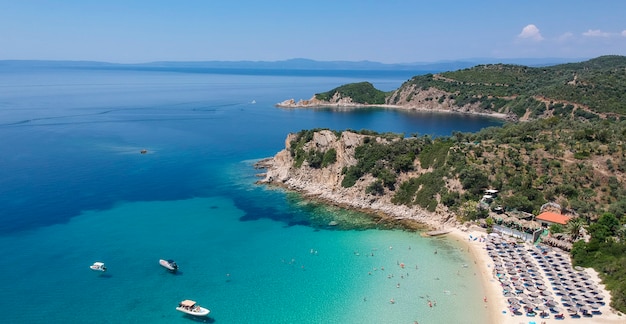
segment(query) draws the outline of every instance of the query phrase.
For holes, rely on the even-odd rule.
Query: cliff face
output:
[[[365,188],[376,179],[367,174],[353,186],[349,188],[342,187],[341,183],[343,179],[342,169],[347,166],[355,165],[357,161],[354,156],[355,148],[363,143],[365,136],[349,132],[343,132],[339,139],[333,132],[326,130],[315,132],[312,140],[305,145],[304,149],[308,150],[312,148],[323,151],[333,148],[337,153],[336,162],[324,168],[311,168],[305,160],[300,168],[294,167],[294,160],[289,150],[290,144],[295,138],[296,134],[289,134],[285,143],[285,148],[273,157],[262,162],[261,166],[267,169],[264,179],[259,182],[279,185],[298,192],[338,205],[382,214],[389,217],[400,219],[409,219],[432,227],[451,226],[458,225],[454,215],[440,208],[434,213],[430,213],[418,207],[410,207],[403,205],[396,205],[391,202],[392,194],[388,193],[380,196],[376,196],[365,193]],[[386,141],[381,138],[377,138],[376,141]]]

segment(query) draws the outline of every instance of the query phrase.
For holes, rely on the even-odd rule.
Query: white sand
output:
[[[463,231],[455,227],[448,235],[468,246],[471,254],[474,259],[480,267],[481,276],[487,300],[486,305],[489,311],[490,317],[490,323],[515,324],[532,322],[541,323],[559,323],[563,324],[574,323],[626,323],[626,315],[621,315],[616,311],[609,307],[609,302],[610,294],[600,280],[597,273],[592,269],[585,269],[604,296],[606,300],[606,304],[600,308],[602,315],[595,315],[591,318],[571,318],[566,314],[564,320],[556,320],[553,315],[547,319],[543,319],[539,317],[513,316],[509,313],[506,297],[503,296],[502,289],[498,280],[494,279],[492,272],[493,268],[493,262],[486,249],[485,242],[473,241],[468,240],[469,236],[476,237],[486,237],[486,233],[479,230],[475,230]],[[548,289],[553,290],[550,286]]]

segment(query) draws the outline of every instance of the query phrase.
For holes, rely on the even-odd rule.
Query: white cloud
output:
[[[602,30],[591,30],[591,29],[586,32],[582,33],[583,36],[590,37],[609,37],[610,35],[610,33],[601,31]]]
[[[536,41],[540,41],[544,39],[540,32],[540,30],[533,24],[529,24],[523,28],[521,32],[518,36],[518,38],[524,39],[528,39]]]
[[[570,32],[567,32],[558,37],[558,41],[560,42],[564,42],[568,40],[573,38],[574,36],[574,34]]]
[[[621,32],[621,36],[626,37],[626,30],[624,30]]]

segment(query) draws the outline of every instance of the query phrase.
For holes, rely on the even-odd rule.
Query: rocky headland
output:
[[[324,168],[313,168],[305,160],[300,167],[296,167],[294,158],[290,151],[291,142],[295,139],[296,134],[289,134],[285,142],[285,148],[279,152],[273,157],[259,161],[256,166],[266,170],[259,183],[275,185],[296,191],[306,197],[322,201],[337,206],[363,211],[375,215],[383,221],[404,222],[415,223],[428,228],[437,229],[459,225],[454,215],[443,208],[439,208],[433,213],[416,206],[397,205],[391,202],[391,195],[373,195],[365,193],[365,188],[376,179],[371,176],[366,176],[350,188],[345,188],[341,184],[343,178],[342,171],[344,167],[355,165],[357,161],[354,156],[355,148],[362,144],[366,136],[350,132],[342,132],[339,137],[333,132],[329,130],[321,130],[315,132],[311,141],[306,144],[305,150],[316,149],[324,152],[334,148],[336,152],[336,162]],[[377,136],[376,141],[386,141]]]

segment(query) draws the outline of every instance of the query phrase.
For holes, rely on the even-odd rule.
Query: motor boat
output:
[[[95,271],[101,271],[103,272],[107,270],[107,269],[104,263],[102,262],[95,262],[94,264],[90,266],[90,270],[91,269]]]
[[[159,262],[160,265],[173,272],[177,271],[178,270],[178,266],[175,261],[170,259],[171,260],[160,259]]]
[[[176,307],[176,310],[180,311],[187,314],[195,316],[207,316],[210,312],[209,310],[205,308],[198,305],[195,301],[191,300],[185,300],[181,302],[180,302],[178,307]]]

